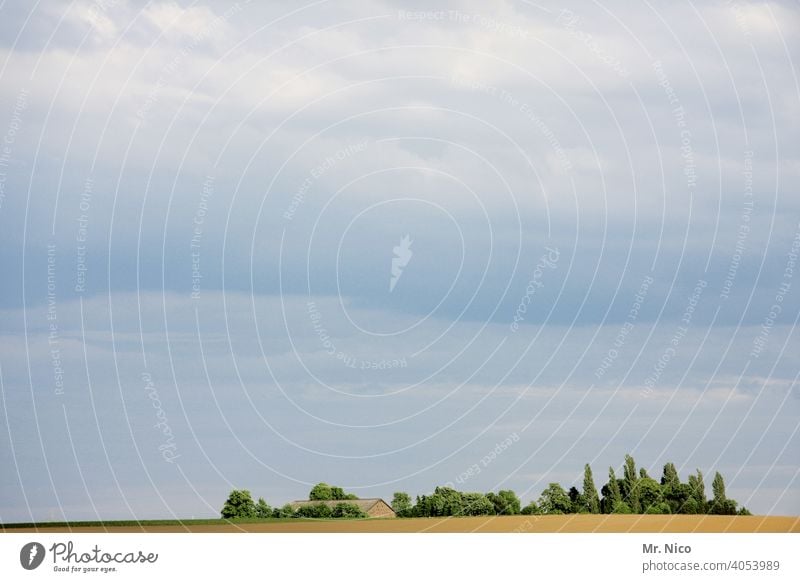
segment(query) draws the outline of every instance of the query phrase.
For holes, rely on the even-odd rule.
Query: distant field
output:
[[[407,533],[426,532],[449,533],[473,532],[494,533],[592,533],[651,533],[655,532],[674,533],[777,533],[800,532],[800,517],[765,516],[729,517],[724,516],[656,515],[566,515],[562,516],[519,516],[347,520],[317,520],[293,519],[232,522],[214,519],[177,521],[164,520],[152,521],[83,522],[36,524],[11,524],[0,526],[0,530],[11,533],[37,531],[43,533],[82,532],[175,532],[224,533],[229,532],[316,533]]]

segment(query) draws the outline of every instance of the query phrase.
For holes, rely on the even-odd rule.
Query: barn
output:
[[[368,498],[370,499],[324,500],[299,500],[289,503],[294,511],[301,507],[320,504],[326,505],[332,509],[339,503],[345,503],[354,504],[371,518],[395,518],[396,514],[389,504],[382,499],[378,498]]]

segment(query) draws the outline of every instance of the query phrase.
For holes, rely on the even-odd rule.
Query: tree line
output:
[[[614,467],[609,467],[608,480],[598,493],[590,464],[585,465],[581,491],[575,485],[566,490],[558,483],[550,483],[542,492],[538,499],[524,506],[514,491],[508,490],[487,493],[458,491],[450,487],[436,487],[432,494],[417,496],[414,503],[407,492],[395,492],[391,504],[398,517],[474,516],[493,515],[624,514],[687,514],[750,515],[748,510],[726,495],[724,477],[717,471],[712,482],[712,497],[707,499],[703,474],[699,469],[683,483],[673,462],[665,463],[660,480],[653,479],[644,468],[637,469],[633,456],[626,454],[621,477],[617,477]],[[309,491],[309,500],[321,502],[294,508],[289,504],[273,509],[261,498],[254,502],[248,490],[233,490],[221,510],[222,518],[363,518],[368,516],[355,504],[348,502],[359,498],[339,487],[320,482]],[[335,504],[321,503],[325,501],[340,501]]]
[[[351,493],[347,493],[340,487],[319,483],[313,487],[309,493],[309,500],[321,502],[295,508],[290,504],[286,504],[281,507],[272,507],[261,497],[254,501],[250,490],[234,490],[230,493],[221,510],[221,516],[226,519],[309,518],[329,519],[334,518],[364,518],[368,516],[359,506],[351,502],[359,498]],[[341,501],[330,506],[322,501]]]
[[[727,496],[723,476],[717,471],[712,483],[712,499],[706,497],[704,477],[699,469],[683,484],[674,463],[665,463],[660,481],[652,478],[644,468],[637,470],[633,457],[626,454],[622,477],[618,478],[613,467],[609,468],[608,479],[598,494],[590,464],[585,464],[582,491],[573,486],[567,491],[558,483],[550,483],[536,500],[523,507],[517,495],[511,490],[502,490],[496,493],[471,493],[461,492],[449,487],[437,487],[431,495],[418,496],[413,504],[409,495],[403,491],[395,493],[391,505],[399,517],[500,515],[617,514],[691,514],[750,515],[749,511]]]

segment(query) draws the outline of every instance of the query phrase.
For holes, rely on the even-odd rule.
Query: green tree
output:
[[[718,472],[716,472],[712,484],[713,500],[716,502],[722,502],[727,499],[726,495],[724,479],[722,475]]]
[[[671,462],[667,462],[664,466],[660,482],[664,500],[669,506],[671,514],[684,513],[686,509],[685,505],[690,496],[691,490],[689,485],[681,483],[679,475],[675,465]]]
[[[272,516],[275,518],[289,518],[294,517],[294,510],[291,505],[287,503],[280,508],[274,508]]]
[[[412,505],[410,497],[406,492],[395,492],[393,498],[391,505],[398,517],[410,517],[412,514]]]
[[[534,501],[530,501],[529,504],[522,508],[521,513],[523,515],[537,515],[541,513],[541,512],[538,506]]]
[[[676,467],[672,462],[669,462],[664,465],[663,472],[660,483],[664,487],[677,488],[681,483]]]
[[[637,485],[638,480],[634,458],[630,455],[626,453],[625,457],[623,483],[623,496],[630,507],[633,513],[641,513],[641,507]]]
[[[642,467],[639,471],[639,478],[641,479],[650,478],[646,468]]]
[[[341,500],[345,499],[345,492],[341,487],[331,486],[331,499],[336,500]]]
[[[463,494],[455,489],[448,487],[436,487],[432,497],[438,497],[441,501],[441,515],[450,516],[455,516],[463,514],[464,505]]]
[[[588,513],[586,501],[582,493],[575,486],[571,486],[568,492],[568,496],[570,500],[570,513]]]
[[[494,513],[501,515],[516,515],[521,513],[521,502],[513,490],[502,490],[497,493],[490,492],[486,494],[486,496],[494,506]]]
[[[634,513],[629,505],[629,504],[623,501],[618,502],[613,505],[611,513],[616,514],[629,514]]]
[[[232,490],[221,511],[221,516],[226,519],[245,518],[251,518],[256,516],[256,507],[249,490]]]
[[[665,507],[669,513],[669,505],[664,502],[662,487],[658,482],[651,478],[647,477],[640,479],[637,484],[641,508],[644,513],[664,513]]]
[[[333,491],[331,486],[325,483],[321,482],[314,486],[311,490],[309,494],[309,500],[329,500],[333,499]]]
[[[732,499],[726,499],[720,502],[712,501],[709,512],[710,513],[718,515],[738,515],[737,508],[738,503]]]
[[[685,513],[698,514],[706,513],[707,509],[707,501],[705,493],[705,488],[703,474],[698,468],[695,475],[689,475],[688,482],[690,492],[690,496],[685,505]]]
[[[444,500],[442,496],[434,494],[432,495],[427,495],[417,496],[415,505],[413,509],[413,515],[416,517],[431,517],[444,515]]]
[[[615,472],[613,467],[609,467],[609,482],[602,488],[603,498],[601,505],[602,511],[605,513],[614,513],[614,508],[623,502],[622,497],[620,482],[616,477]]]
[[[689,508],[687,508],[687,503],[691,497],[691,485],[684,483],[679,483],[676,485],[662,485],[662,489],[665,501],[669,504],[671,513],[675,514],[682,513],[689,513]]]
[[[475,492],[469,492],[467,493],[462,493],[462,507],[459,515],[477,516],[482,515],[493,515],[495,512],[495,506],[483,493]]]
[[[493,506],[493,514],[502,514],[504,507],[504,501],[500,498],[498,494],[494,492],[486,492],[485,496]]]
[[[726,497],[725,484],[722,475],[718,472],[716,472],[712,485],[713,498],[709,512],[718,515],[737,515],[737,502]]]
[[[414,511],[414,515],[420,517],[430,517],[445,516],[462,515],[463,505],[462,493],[451,488],[447,487],[436,487],[433,494],[429,495],[418,496]]]
[[[583,496],[586,503],[586,508],[589,513],[595,514],[600,513],[600,501],[596,487],[594,482],[591,468],[589,464],[586,464],[584,469],[583,492]]]
[[[332,511],[332,517],[337,518],[366,518],[367,514],[363,511],[356,504],[343,501],[336,504]]]
[[[331,518],[333,513],[331,508],[327,505],[323,503],[317,503],[315,504],[304,505],[295,510],[295,516],[303,518],[324,519]]]
[[[272,516],[273,510],[266,502],[263,498],[259,498],[255,506],[255,513],[256,517],[261,518],[268,518]]]
[[[559,483],[550,483],[546,489],[542,493],[538,502],[538,506],[543,514],[565,514],[571,512],[571,502],[567,493]]]
[[[622,490],[624,483],[624,479],[617,479],[613,467],[609,467],[609,482],[603,487],[602,492],[604,496],[601,502],[601,508],[604,513],[611,513],[628,514],[632,512],[630,505],[623,499]]]
[[[693,497],[688,497],[686,501],[682,505],[680,509],[680,514],[692,515],[701,514],[705,512],[701,504]]]
[[[671,510],[670,505],[666,502],[662,501],[662,502],[655,505],[651,505],[646,507],[644,511],[645,514],[670,514]]]

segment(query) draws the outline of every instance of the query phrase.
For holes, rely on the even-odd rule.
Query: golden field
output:
[[[4,528],[8,533],[37,531],[41,533],[86,532],[119,532],[123,533],[150,532],[168,533],[173,532],[222,533],[230,532],[309,533],[464,533],[472,532],[491,533],[746,533],[800,533],[800,517],[768,516],[621,515],[565,515],[561,516],[513,516],[437,518],[343,520],[301,520],[297,519],[244,523],[217,522],[160,524],[92,525],[46,527]]]

